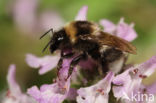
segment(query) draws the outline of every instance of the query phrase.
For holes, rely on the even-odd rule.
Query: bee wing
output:
[[[132,54],[136,54],[136,47],[134,46],[129,42],[116,36],[106,33],[101,31],[100,33],[99,31],[100,34],[96,36],[94,35],[81,35],[81,39],[86,40],[90,40],[98,42],[101,46],[105,45],[113,47],[122,51],[127,52]]]

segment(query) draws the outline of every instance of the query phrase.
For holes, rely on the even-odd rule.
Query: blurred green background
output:
[[[137,55],[130,56],[128,63],[139,63],[143,62],[147,60],[151,57],[156,54],[156,0],[38,0],[36,11],[36,17],[39,17],[41,13],[42,13],[46,10],[56,11],[65,23],[74,20],[75,17],[80,8],[84,5],[88,5],[89,8],[88,13],[88,20],[99,22],[99,20],[104,18],[112,21],[117,24],[121,17],[124,17],[127,23],[135,22],[135,29],[139,37],[132,43],[137,47]],[[24,89],[36,84],[36,85],[40,85],[44,83],[52,83],[52,78],[56,76],[52,71],[44,75],[40,76],[38,74],[38,70],[28,67],[25,61],[25,55],[28,53],[32,53],[38,56],[43,56],[51,53],[47,51],[44,53],[41,52],[43,48],[49,39],[48,37],[44,38],[43,40],[39,40],[40,35],[41,35],[47,30],[39,31],[34,29],[32,33],[24,32],[18,28],[15,19],[15,15],[13,9],[12,9],[17,2],[17,0],[0,0],[0,91],[7,89],[6,74],[7,76],[8,66],[13,63],[17,65],[17,73],[16,78],[19,83]],[[155,74],[145,81],[146,84],[151,83],[156,78],[156,74]],[[26,16],[28,17],[32,14],[27,13]]]

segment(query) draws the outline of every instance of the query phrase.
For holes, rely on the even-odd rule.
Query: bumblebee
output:
[[[50,47],[50,49],[51,53],[52,53],[58,49],[62,51],[61,54],[61,58],[58,64],[58,68],[60,68],[63,58],[68,58],[72,56],[76,53],[80,54],[79,55],[73,59],[70,65],[68,76],[68,78],[71,74],[73,70],[73,67],[77,65],[81,60],[86,59],[89,57],[98,62],[98,63],[101,67],[103,72],[106,72],[112,68],[112,66],[116,66],[116,68],[121,68],[125,58],[128,53],[132,54],[136,54],[136,47],[132,45],[132,44],[125,40],[105,32],[103,32],[97,24],[89,21],[72,21],[63,27],[63,28],[58,31],[54,31],[51,29],[41,36],[41,38],[45,36],[48,32],[52,31],[52,35],[53,34],[50,40],[43,50],[44,51],[49,45]],[[118,67],[116,64],[118,61]],[[119,70],[116,70],[116,72],[119,72]]]

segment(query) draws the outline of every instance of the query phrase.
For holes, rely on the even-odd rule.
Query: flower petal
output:
[[[14,64],[12,64],[11,66],[10,64],[9,71],[7,77],[8,84],[11,92],[13,94],[16,96],[20,96],[21,94],[21,90],[15,79],[15,74],[16,68]]]
[[[58,12],[54,11],[45,11],[41,14],[39,22],[41,26],[41,28],[42,26],[44,30],[50,30],[48,29],[53,28],[54,30],[58,30],[59,28],[63,26],[64,22],[63,18],[60,16]]]
[[[29,89],[28,89],[27,93],[30,95],[40,103],[60,103],[64,100],[64,96],[58,93],[55,94],[54,89],[55,91],[56,85],[57,84],[54,84],[50,85],[44,85],[40,88],[45,88],[40,90],[35,86],[31,88]]]
[[[25,94],[21,92],[21,88],[20,87],[17,83],[15,79],[15,76],[16,68],[14,64],[13,64],[11,65],[10,65],[7,77],[8,85],[9,85],[9,89],[5,98],[3,98],[2,103],[36,103],[36,101],[32,98]]]
[[[59,84],[58,83],[50,84],[45,84],[41,86],[40,90],[35,86],[32,87],[27,90],[27,93],[31,96],[37,101],[40,103],[62,103],[63,101],[67,96],[69,90],[70,84],[70,78],[67,83],[68,84],[67,86],[69,87],[64,88],[60,88]]]
[[[78,103],[108,103],[108,94],[111,88],[111,83],[114,76],[114,73],[110,72],[109,72],[105,78],[97,83],[98,84],[93,85],[89,87],[84,88],[80,88],[78,91],[78,95],[77,100]]]
[[[68,73],[69,71],[70,65],[73,59],[79,55],[77,54],[73,55],[71,58],[67,58],[63,59],[62,65],[60,69],[59,67],[59,73],[58,71],[59,79],[63,81],[68,77]],[[74,66],[73,71],[71,75],[74,73],[75,74],[77,74],[73,72],[76,72],[76,66],[75,68]],[[71,76],[70,75],[70,77],[71,77]]]
[[[124,22],[124,18],[121,18],[118,24],[116,25],[111,22],[111,21],[104,19],[101,20],[100,23],[104,28],[103,32],[104,31],[105,32],[111,33],[109,34],[115,35],[119,37],[128,41],[132,41],[137,37],[137,33],[135,31],[133,27],[134,27],[134,24],[132,23],[129,25]]]
[[[154,83],[153,84],[146,87],[146,91],[147,93],[156,95],[156,82]]]
[[[60,57],[59,55],[51,56],[46,56],[39,58],[41,57],[37,57],[31,54],[27,54],[26,57],[26,61],[29,66],[35,68],[40,68],[39,73],[40,75],[41,73],[41,75],[46,73],[47,72],[48,72],[54,68],[54,66],[55,68],[57,64]]]
[[[138,78],[142,78],[143,79],[149,76],[153,73],[155,72],[156,68],[156,56],[153,56],[153,57],[144,63],[143,63],[139,65],[137,65],[131,69],[131,72],[135,73],[134,74],[134,76],[132,77]],[[133,72],[136,71],[138,72]]]
[[[67,80],[67,77],[69,69],[70,64],[73,58],[67,58],[63,59],[62,65],[58,74],[59,76],[59,78],[57,78],[56,83],[50,84],[45,84],[40,87],[40,90],[35,86],[29,89],[28,90],[28,94],[30,95],[36,100],[40,103],[62,103],[67,97],[68,96],[69,96],[70,85],[71,75]]]
[[[38,90],[37,86],[35,86],[31,87],[31,88],[27,90],[27,93],[37,100],[38,102],[40,99],[40,95],[41,97],[39,89]]]
[[[104,29],[104,30],[102,31],[107,32],[111,34],[114,35],[114,32],[116,28],[116,25],[114,24],[110,21],[106,19],[102,19],[101,21],[100,19],[100,25],[102,25]]]
[[[133,28],[134,24],[129,25],[124,22],[124,18],[121,18],[116,28],[116,34],[117,36],[122,38],[128,41],[133,41],[137,36],[137,35],[134,29]]]
[[[125,94],[126,93],[127,93],[128,88],[131,83],[132,79],[131,81],[131,78],[129,74],[128,75],[129,71],[125,71],[125,72],[121,74],[116,76],[113,80],[113,85],[114,83],[113,90],[114,96],[117,98],[124,97],[122,98],[127,98]]]
[[[34,28],[36,31],[36,28],[37,24],[36,26],[37,21],[36,16],[36,11],[38,4],[38,0],[16,0],[13,6],[14,6],[12,10],[15,22],[18,28],[23,31],[27,33],[31,33],[34,32]],[[29,15],[29,16],[26,15],[30,14]]]
[[[118,98],[126,99],[131,98],[131,95],[132,93],[135,94],[139,92],[140,92],[142,84],[141,83],[144,78],[149,76],[155,71],[156,67],[156,56],[153,56],[152,58],[144,63],[135,66],[130,68],[121,74],[118,75],[114,78],[113,83],[114,84],[116,84],[113,87],[113,92],[115,97]]]
[[[79,11],[75,19],[76,20],[83,20],[81,21],[85,20],[83,21],[87,20],[87,16],[88,6],[83,6]]]
[[[77,96],[77,89],[73,88],[70,88],[68,94],[67,95],[67,99],[71,100],[75,100]]]

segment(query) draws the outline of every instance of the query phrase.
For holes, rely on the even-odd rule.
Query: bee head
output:
[[[62,29],[60,30],[56,32],[55,31],[52,37],[51,38],[50,42],[49,46],[50,44],[50,50],[52,54],[55,50],[60,49],[62,49],[64,47],[68,44],[68,38],[66,34],[64,29]]]

